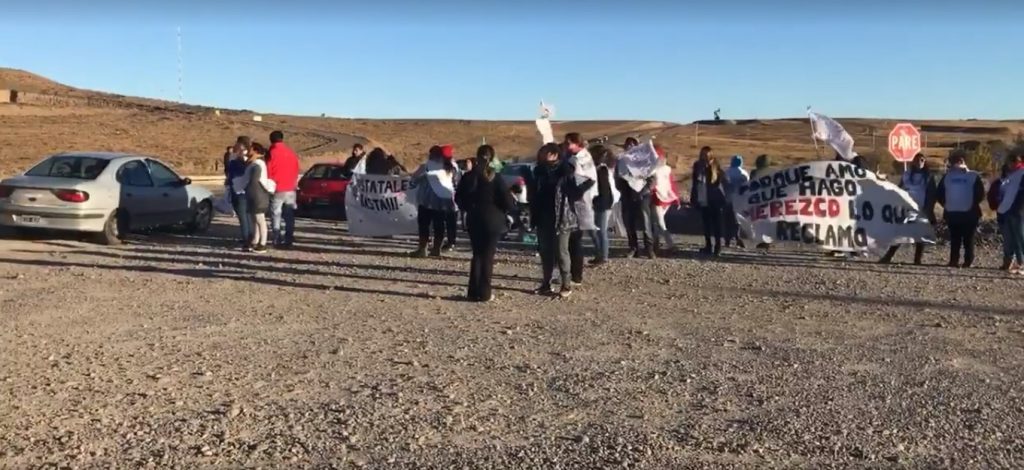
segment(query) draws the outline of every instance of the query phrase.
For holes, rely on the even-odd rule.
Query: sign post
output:
[[[922,148],[921,143],[921,135],[918,129],[914,127],[911,123],[897,123],[889,134],[888,146],[888,150],[895,160],[904,163],[904,172],[908,162],[912,161]]]

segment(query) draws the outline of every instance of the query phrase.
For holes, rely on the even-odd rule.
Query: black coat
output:
[[[499,175],[494,175],[491,179],[487,178],[482,168],[477,168],[462,177],[456,189],[455,200],[460,209],[468,214],[466,221],[468,230],[472,233],[481,233],[495,235],[506,232],[506,215],[514,209],[515,203],[508,187]]]
[[[530,184],[529,198],[531,223],[536,227],[557,230],[572,228],[577,222],[571,204],[580,197],[573,198],[580,193],[576,185],[572,167],[563,161],[554,166],[538,165],[534,168],[534,176]]]

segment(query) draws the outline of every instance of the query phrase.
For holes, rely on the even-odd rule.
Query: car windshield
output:
[[[47,177],[92,180],[96,179],[108,165],[110,160],[84,156],[54,156],[47,159],[27,172],[25,176]]]

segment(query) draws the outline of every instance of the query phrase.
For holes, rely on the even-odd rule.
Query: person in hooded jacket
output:
[[[1013,274],[1024,274],[1024,160],[1024,155],[1014,154],[1009,156],[1002,169],[1000,178],[993,182],[990,188],[988,197],[990,208],[997,212],[997,219],[1003,239],[1003,263],[1000,269]]]
[[[492,287],[492,277],[495,255],[499,239],[506,230],[506,216],[513,209],[515,203],[510,191],[504,181],[490,165],[495,157],[494,148],[488,145],[482,145],[477,149],[476,166],[462,177],[456,189],[455,198],[458,207],[466,212],[466,224],[468,229],[472,254],[467,294],[467,298],[472,301],[487,302],[493,300]]]
[[[570,296],[573,290],[572,283],[571,246],[570,237],[578,228],[578,222],[574,207],[574,194],[579,193],[575,181],[574,170],[568,162],[560,157],[561,153],[558,144],[549,143],[539,149],[530,191],[531,197],[529,201],[531,214],[531,220],[537,233],[538,250],[542,266],[542,282],[536,292],[542,295],[553,295],[552,284],[555,265],[559,268],[561,289],[559,295],[564,298]]]
[[[699,209],[702,217],[705,245],[700,253],[717,256],[721,253],[722,229],[722,215],[725,204],[724,186],[726,185],[726,176],[714,157],[711,147],[704,146],[700,151],[698,160],[694,164],[692,174],[691,195],[690,199],[693,206]],[[715,241],[712,247],[712,237]]]
[[[898,186],[907,191],[918,207],[922,216],[927,218],[933,225],[936,222],[934,208],[936,201],[937,184],[936,179],[927,167],[927,162],[924,155],[919,153],[915,156],[908,169],[902,176]],[[925,247],[925,243],[915,243],[914,264],[921,265]],[[889,264],[899,249],[899,245],[893,245],[884,255],[879,262],[883,264]]]
[[[957,151],[949,159],[949,169],[938,185],[936,201],[943,206],[945,220],[949,229],[950,239],[950,255],[949,266],[968,268],[972,266],[974,259],[975,237],[982,214],[980,205],[985,200],[985,190],[983,181],[979,174],[967,168],[964,153]],[[960,251],[963,247],[963,265],[960,264]]]
[[[644,253],[653,258],[654,254],[652,235],[649,230],[650,224],[649,216],[651,212],[644,207],[649,207],[651,187],[649,179],[640,190],[634,189],[623,176],[626,170],[621,160],[616,167],[615,184],[621,195],[620,202],[621,213],[626,232],[629,250],[628,257],[640,257],[641,253],[638,232],[642,232],[642,238]],[[635,138],[630,137],[625,140],[623,147],[626,152],[639,145],[639,141]]]
[[[725,247],[729,247],[732,240],[735,240],[738,248],[745,248],[744,243],[739,234],[739,228],[732,200],[738,193],[740,188],[749,182],[750,176],[747,171],[743,168],[743,157],[740,155],[734,155],[731,160],[729,169],[726,172],[726,203],[724,211],[724,231]]]

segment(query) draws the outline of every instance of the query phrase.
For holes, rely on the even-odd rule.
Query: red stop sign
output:
[[[921,150],[921,136],[919,131],[910,123],[898,123],[889,134],[888,146],[888,150],[897,161],[902,162],[910,162]]]

